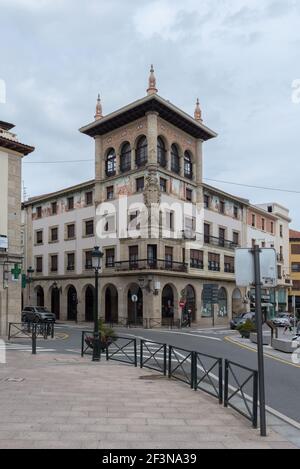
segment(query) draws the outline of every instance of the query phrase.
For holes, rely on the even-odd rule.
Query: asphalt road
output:
[[[130,328],[131,329],[117,329],[119,335],[143,337],[142,338],[168,344],[188,350],[192,350],[219,357],[226,358],[233,361],[253,369],[257,369],[257,355],[254,351],[247,350],[226,341],[224,338],[232,333],[227,330],[186,330],[150,330]],[[285,363],[283,363],[269,357],[265,357],[265,367],[266,401],[267,405],[288,417],[300,423],[300,369]],[[37,354],[44,349],[61,353],[80,354],[81,330],[78,326],[74,326],[67,324],[60,324],[55,327],[58,334],[59,332],[60,339],[50,341],[38,340],[37,344],[38,348]],[[23,343],[24,341],[16,340],[11,343]],[[28,347],[30,346],[27,340]],[[87,327],[85,329],[92,329]]]

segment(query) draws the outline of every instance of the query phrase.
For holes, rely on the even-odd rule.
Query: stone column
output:
[[[203,196],[202,179],[203,157],[202,153],[203,147],[203,141],[199,138],[196,142],[196,152],[194,165],[195,167],[195,178],[197,186],[196,193],[196,203],[202,203],[203,201]]]
[[[95,206],[97,206],[102,200],[101,186],[100,181],[104,178],[104,174],[105,166],[103,163],[103,140],[101,136],[96,136],[95,139],[95,198]]]
[[[157,145],[158,129],[158,125],[157,121],[158,113],[154,112],[150,112],[146,114],[147,118],[147,133],[148,155],[148,164],[149,170],[153,169],[157,169]]]

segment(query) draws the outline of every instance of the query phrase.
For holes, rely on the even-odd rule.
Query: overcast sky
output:
[[[292,82],[300,77],[300,0],[158,0],[0,0],[0,42],[1,46],[0,79],[5,81],[7,90],[6,103],[0,103],[0,120],[7,120],[16,124],[16,131],[21,141],[36,146],[35,152],[24,159],[23,170],[24,183],[30,196],[51,191],[92,178],[94,174],[93,162],[69,164],[26,164],[35,161],[93,159],[94,151],[93,140],[78,132],[78,128],[93,120],[97,92],[101,93],[104,115],[145,95],[150,63],[154,64],[159,94],[193,115],[195,100],[199,97],[205,123],[219,134],[218,138],[207,142],[204,149],[204,174],[206,178],[299,191],[300,105],[292,101]],[[255,203],[276,201],[290,208],[293,228],[300,230],[300,194],[279,192],[208,182],[234,194],[249,198]]]

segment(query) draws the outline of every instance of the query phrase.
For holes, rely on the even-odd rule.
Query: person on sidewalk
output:
[[[300,319],[297,323],[296,335],[291,339],[293,340],[297,340],[300,336]]]
[[[187,327],[191,327],[192,317],[192,312],[190,308],[189,308],[187,312]]]
[[[283,333],[284,335],[289,328],[289,332],[292,332],[293,328],[292,330],[292,326],[290,318],[287,318],[287,321],[285,327],[284,325],[284,329]]]

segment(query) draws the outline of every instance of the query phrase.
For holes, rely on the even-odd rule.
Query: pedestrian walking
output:
[[[192,313],[191,309],[188,309],[187,314],[187,326],[190,327],[191,327],[192,317]]]
[[[288,329],[290,333],[291,331],[292,333],[293,327],[292,329],[291,319],[289,318],[287,318],[287,321],[285,327],[284,325],[284,329],[283,334],[285,334]]]

